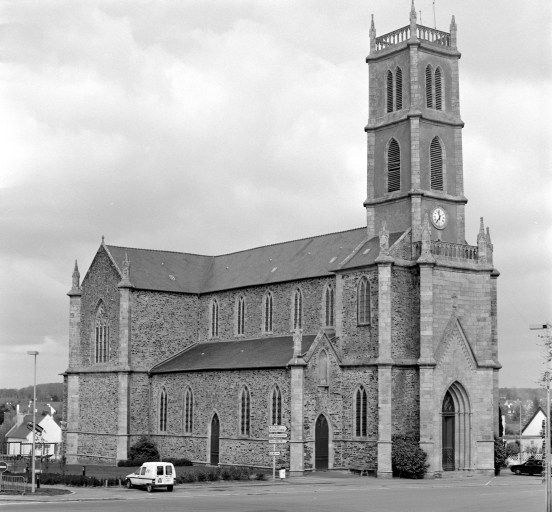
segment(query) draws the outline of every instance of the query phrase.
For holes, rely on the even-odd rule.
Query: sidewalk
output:
[[[311,473],[301,477],[294,477],[284,480],[250,481],[246,482],[238,481],[184,484],[175,485],[173,493],[168,493],[164,490],[159,490],[150,494],[140,489],[133,489],[129,490],[124,487],[84,487],[40,486],[44,489],[48,488],[67,489],[71,494],[52,496],[42,496],[28,494],[24,496],[6,495],[0,495],[0,506],[7,502],[42,502],[85,501],[152,499],[162,496],[166,497],[177,498],[179,494],[200,494],[223,491],[236,492],[247,489],[248,493],[258,491],[263,493],[274,492],[296,486],[309,486],[362,487],[369,489],[385,488],[442,487],[508,486],[525,485],[532,485],[539,486],[543,485],[541,477],[533,476],[516,476],[506,469],[497,477],[468,474],[451,478],[414,480],[404,479],[384,479],[367,476],[362,477],[344,472],[325,472]]]

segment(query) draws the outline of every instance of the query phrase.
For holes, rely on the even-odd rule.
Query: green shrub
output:
[[[203,471],[198,471],[197,474],[197,481],[200,482],[204,482],[207,480],[207,476],[205,472]]]
[[[154,442],[149,438],[145,436],[141,436],[138,440],[134,445],[130,447],[129,454],[129,460],[143,460],[156,461],[160,459],[160,455],[158,450]]]
[[[495,436],[494,441],[494,461],[495,475],[498,475],[500,473],[500,469],[504,466],[507,458],[507,454],[506,449],[501,438]]]
[[[255,480],[262,481],[266,480],[266,478],[265,474],[261,472],[257,472],[255,475]]]
[[[210,468],[208,472],[207,473],[207,480],[212,481],[216,481],[220,480],[220,468],[216,467],[218,468]]]
[[[131,467],[140,466],[146,462],[154,462],[159,461],[159,457],[155,459],[131,459],[121,460],[116,463],[120,467]],[[162,462],[169,462],[176,466],[192,466],[193,464],[189,459],[183,458],[165,458]]]
[[[392,467],[393,475],[402,478],[410,478],[414,479],[423,478],[426,473],[429,466],[426,462],[427,456],[426,452],[420,448],[418,439],[412,435],[394,435],[392,438]]]

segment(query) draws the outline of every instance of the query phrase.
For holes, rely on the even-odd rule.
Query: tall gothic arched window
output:
[[[239,400],[240,408],[239,425],[239,431],[240,435],[246,436],[250,436],[250,427],[251,405],[251,401],[250,392],[247,386],[244,386],[241,390]]]
[[[167,432],[167,423],[168,401],[168,397],[165,388],[162,388],[159,397],[159,432]]]
[[[395,74],[395,109],[400,111],[403,107],[402,106],[402,71],[400,67],[397,67]]]
[[[184,416],[183,420],[185,433],[192,433],[193,427],[194,398],[192,390],[189,386],[185,391],[184,400]]]
[[[302,294],[300,289],[296,289],[294,293],[293,306],[294,304],[293,315],[293,329],[302,329]]]
[[[210,331],[211,337],[217,337],[219,332],[219,307],[218,302],[215,298],[211,304],[211,320]]]
[[[334,310],[335,294],[333,286],[330,283],[325,290],[325,327],[334,327]]]
[[[442,71],[439,66],[435,71],[435,108],[438,110],[442,110]]]
[[[394,137],[389,142],[387,154],[387,192],[400,191],[400,179],[401,175],[400,162],[400,148],[398,143]]]
[[[426,100],[426,108],[433,108],[433,73],[431,65],[427,65],[425,72],[425,78]]]
[[[354,414],[355,422],[354,429],[356,437],[367,437],[367,392],[363,386],[359,386],[355,393],[353,406],[354,408]]]
[[[370,285],[367,279],[364,276],[359,282],[357,289],[357,320],[359,325],[366,325],[370,323]]]
[[[387,111],[388,113],[393,112],[393,75],[391,71],[387,71]]]
[[[237,303],[237,335],[243,335],[245,331],[245,300],[243,296],[240,296]]]
[[[95,326],[95,363],[104,363],[109,361],[109,350],[110,328],[110,324],[104,304],[101,302],[96,311]]]
[[[264,306],[263,311],[264,321],[263,325],[265,333],[271,333],[273,330],[273,297],[270,291],[265,295],[264,302]]]
[[[438,137],[434,137],[430,145],[430,172],[431,190],[443,190],[443,153],[441,143]]]
[[[274,386],[271,393],[270,402],[270,425],[281,425],[282,419],[282,395],[280,390],[278,386]]]

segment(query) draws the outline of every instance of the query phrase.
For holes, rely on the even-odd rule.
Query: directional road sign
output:
[[[287,439],[275,438],[269,438],[269,443],[272,444],[280,444],[287,443],[288,441]]]
[[[0,473],[1,473],[5,472],[8,468],[8,464],[4,461],[0,461]],[[279,455],[279,452],[278,453]]]
[[[44,432],[44,428],[41,426],[37,424],[35,424],[35,431],[39,433],[40,433]],[[27,428],[31,431],[33,431],[33,422],[28,422],[27,424]]]
[[[282,453],[279,451],[270,451],[269,454],[271,456],[278,456]]]
[[[288,434],[286,433],[270,433],[269,436],[271,438],[287,438]]]
[[[270,433],[277,432],[285,432],[287,431],[287,427],[286,426],[278,425],[271,425],[273,426],[269,426],[269,431]]]

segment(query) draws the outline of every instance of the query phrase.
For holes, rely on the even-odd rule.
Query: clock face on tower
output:
[[[438,229],[444,229],[447,224],[448,220],[448,216],[446,210],[441,206],[436,206],[432,211],[431,218],[432,224]]]

